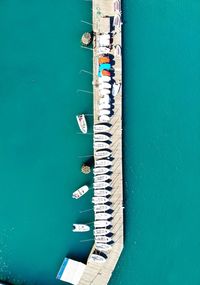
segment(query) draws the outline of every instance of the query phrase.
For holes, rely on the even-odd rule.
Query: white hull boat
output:
[[[111,80],[111,77],[109,76],[101,76],[103,77],[99,77],[99,83],[108,82],[108,84]]]
[[[111,214],[107,213],[95,213],[95,220],[102,220],[109,219],[113,216]]]
[[[105,109],[101,110],[100,109],[99,114],[100,116],[105,115],[109,116],[111,113],[111,111],[109,110],[103,110]]]
[[[93,185],[94,189],[101,189],[106,188],[111,186],[111,184],[107,182],[94,182]]]
[[[105,220],[99,220],[94,222],[94,227],[97,228],[104,228],[112,225],[113,224],[109,221]]]
[[[105,197],[111,195],[111,192],[108,190],[94,190],[94,196],[99,197]]]
[[[111,233],[111,231],[107,229],[101,228],[97,229],[96,228],[93,232],[94,236],[99,236],[106,235],[110,233]]]
[[[112,246],[108,244],[104,243],[97,243],[99,242],[95,243],[95,248],[100,251],[105,251],[106,252],[111,250],[112,248]]]
[[[78,199],[86,193],[88,192],[89,188],[87,185],[85,185],[83,186],[77,190],[73,193],[72,198],[77,199]]]
[[[105,110],[103,109],[107,110],[106,109],[110,110],[111,109],[111,105],[108,103],[102,103],[104,104],[99,104],[98,108],[99,106],[99,110]]]
[[[110,172],[110,169],[106,167],[97,167],[93,169],[94,176],[95,175],[102,175],[107,173]]]
[[[109,202],[109,199],[105,197],[93,197],[92,199],[92,203],[97,204],[105,203]]]
[[[73,232],[86,232],[90,230],[90,227],[88,225],[82,224],[73,224]]]
[[[113,240],[109,237],[105,236],[95,236],[95,242],[106,243],[110,242]]]
[[[99,91],[101,96],[108,95],[112,94],[111,93],[110,89],[102,89]]]
[[[94,177],[94,181],[97,182],[103,182],[112,178],[110,177],[112,176],[108,175],[104,174],[106,175],[98,175]]]
[[[106,158],[110,156],[111,156],[112,152],[107,150],[101,150],[103,151],[100,150],[98,151],[96,151],[95,154],[95,158],[98,159]]]
[[[110,210],[112,208],[110,206],[102,204],[98,204],[100,205],[95,205],[94,208],[94,212],[98,213],[96,212],[102,212]]]
[[[98,51],[98,55],[99,54],[109,53],[110,52],[110,48],[104,47],[99,47],[97,53]]]
[[[88,260],[88,262],[101,263],[105,263],[106,262],[106,258],[100,255],[96,254],[91,254]]]
[[[95,167],[100,167],[111,166],[112,165],[112,161],[106,159],[103,159],[95,161]]]
[[[111,89],[111,87],[112,87],[110,83],[104,82],[102,82],[100,86],[99,84],[99,90],[106,89]]]
[[[98,149],[109,149],[110,147],[111,146],[107,143],[105,142],[94,142],[93,147],[95,147],[93,148],[97,150]]]
[[[94,134],[94,141],[109,141],[110,137],[104,134]]]
[[[113,86],[112,95],[115,96],[117,95],[120,90],[121,84],[116,84],[116,82]]]
[[[82,133],[86,134],[87,132],[87,123],[85,117],[85,115],[83,114],[79,115],[77,115],[76,118],[80,129]]]
[[[110,117],[106,115],[103,115],[99,117],[99,121],[103,123],[104,123],[107,122],[105,123],[110,122],[111,118]]]
[[[100,132],[106,132],[110,130],[110,127],[108,125],[104,124],[98,124],[94,125],[94,129],[93,127],[95,133]]]

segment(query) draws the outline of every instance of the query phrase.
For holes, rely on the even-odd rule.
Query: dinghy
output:
[[[86,185],[83,186],[77,190],[73,193],[72,198],[77,199],[78,199],[86,193],[89,189],[90,188]]]
[[[93,184],[93,188],[96,189],[100,189],[104,188],[111,187],[111,184],[107,182],[94,182]]]
[[[112,240],[112,238],[105,236],[95,236],[95,242],[106,243],[113,241]]]
[[[110,145],[108,143],[104,142],[94,142],[93,146],[95,150],[96,148],[96,150],[99,149],[99,150],[102,149],[109,149],[110,147]]]
[[[93,169],[94,176],[95,175],[102,175],[107,173],[110,172],[110,169],[106,167],[97,167]]]
[[[95,220],[102,220],[109,219],[113,216],[111,214],[107,213],[95,213]]]
[[[112,193],[108,190],[94,190],[94,196],[99,197],[104,197],[112,195],[110,194]]]
[[[91,254],[89,257],[88,262],[101,263],[105,263],[106,262],[106,258],[100,255],[96,254]]]
[[[105,181],[111,179],[111,176],[109,175],[96,175],[98,176],[94,176],[94,181],[96,182],[100,182]]]
[[[80,129],[82,133],[86,134],[87,132],[87,123],[85,117],[85,115],[83,114],[79,115],[77,115],[76,118]]]
[[[107,205],[103,204],[98,204],[100,205],[95,205],[94,208],[94,212],[98,213],[96,212],[102,212],[106,211],[111,210],[111,207]]]
[[[73,224],[73,230],[71,231],[76,232],[86,232],[90,230],[90,227],[88,225],[82,224]]]
[[[94,222],[94,227],[97,228],[104,228],[112,225],[113,224],[109,221],[105,220],[99,220]]]
[[[99,150],[95,152],[95,158],[98,159],[106,158],[112,155],[112,152],[107,150],[101,150],[103,151]]]
[[[104,243],[97,242],[96,244],[95,242],[95,248],[100,251],[105,251],[106,252],[111,250],[112,248],[112,246],[108,244]]]
[[[92,203],[97,204],[105,203],[109,202],[109,199],[105,197],[93,197],[92,199]]]
[[[112,165],[112,161],[111,161],[107,159],[103,159],[99,160],[96,160],[95,163],[95,167],[100,167],[111,166]]]
[[[111,138],[110,137],[104,134],[94,134],[94,141],[107,141]]]
[[[107,229],[101,228],[97,229],[96,228],[93,232],[94,236],[96,236],[101,235],[99,236],[103,235],[106,235],[110,233],[111,233],[111,231]]]

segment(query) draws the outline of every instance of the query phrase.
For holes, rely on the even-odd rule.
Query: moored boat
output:
[[[95,213],[95,220],[102,220],[109,219],[113,216],[111,214],[107,213]]]
[[[112,238],[105,236],[95,236],[95,242],[106,243],[113,241],[112,240]]]
[[[94,181],[97,182],[105,181],[111,179],[111,176],[109,175],[103,174],[105,175],[100,175],[94,176]]]
[[[94,149],[98,150],[105,149],[109,149],[110,148],[110,144],[105,142],[94,142],[93,146],[94,148]]]
[[[105,251],[106,252],[111,250],[112,248],[112,246],[108,244],[104,243],[97,242],[96,244],[95,242],[95,248],[100,251]]]
[[[96,124],[96,126],[95,124],[93,128],[95,133],[100,132],[106,132],[110,130],[110,126],[106,124]]]
[[[106,167],[95,167],[93,170],[94,175],[100,175],[105,174],[111,171],[110,170],[110,169]]]
[[[95,167],[100,167],[111,166],[112,165],[112,161],[111,161],[107,159],[103,159],[99,160],[96,160],[95,163]]]
[[[99,197],[105,197],[111,195],[111,192],[108,190],[94,190],[94,196]]]
[[[110,89],[112,87],[110,83],[106,82],[102,82],[99,86],[99,90],[106,89]]]
[[[103,109],[99,111],[99,115],[101,116],[104,115],[108,115],[108,117],[111,113],[111,111],[107,109]]]
[[[81,187],[74,192],[73,193],[72,198],[77,199],[78,199],[86,193],[87,193],[87,192],[89,189],[90,188],[86,185],[85,185]]]
[[[83,114],[79,115],[76,116],[76,117],[79,127],[82,132],[82,133],[86,134],[87,132],[87,123],[85,117],[85,115]]]
[[[94,134],[94,141],[109,141],[110,137],[104,134]]]
[[[73,224],[73,230],[71,231],[76,232],[86,232],[90,230],[90,227],[88,225],[82,224]]]
[[[105,110],[103,109],[108,110],[106,109],[110,110],[111,109],[111,105],[108,103],[103,103],[98,105],[99,110]]]
[[[102,212],[110,210],[112,208],[110,206],[103,204],[98,204],[100,205],[95,205],[94,208],[94,212],[98,213],[96,212]]]
[[[99,236],[103,235],[106,235],[110,233],[111,233],[111,231],[107,229],[101,228],[97,229],[96,228],[93,232],[94,236],[96,236],[101,235]]]
[[[103,182],[105,181],[101,182],[94,182],[93,184],[93,188],[96,189],[101,189],[109,187],[111,187],[111,184],[107,182]]]
[[[105,158],[111,156],[112,152],[107,150],[99,150],[95,152],[95,157],[96,159],[100,159]]]
[[[105,203],[109,202],[109,199],[105,197],[93,197],[92,199],[92,203],[97,204]]]
[[[113,224],[109,221],[105,220],[99,220],[94,222],[94,227],[97,228],[104,228],[112,225]]]
[[[99,91],[101,96],[108,95],[112,94],[111,93],[111,90],[109,89],[102,89]]]
[[[88,262],[102,263],[106,262],[106,258],[100,255],[96,254],[91,254],[88,260]]]
[[[105,123],[106,122],[110,122],[111,118],[109,116],[105,115],[101,115],[100,117],[99,115],[99,122]]]

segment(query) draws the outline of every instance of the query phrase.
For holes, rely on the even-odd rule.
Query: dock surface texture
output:
[[[123,190],[122,158],[122,87],[114,98],[113,109],[113,114],[110,122],[112,126],[110,130],[112,143],[111,146],[113,161],[112,169],[112,195],[110,199],[112,203],[113,215],[112,224],[112,231],[113,235],[112,238],[114,242],[110,251],[106,252],[107,258],[106,262],[101,264],[89,261],[89,258],[86,267],[79,283],[81,285],[103,285],[108,283],[114,270],[123,248]],[[122,59],[121,55],[115,56],[115,49],[116,45],[122,46],[121,22],[117,27],[113,25],[114,16],[117,14],[121,17],[121,5],[120,1],[106,0],[93,0],[92,4],[93,18],[94,48],[93,49],[93,84],[94,124],[99,123],[98,116],[99,110],[98,106],[100,97],[98,84],[98,50],[97,46],[98,38],[102,32],[102,31],[107,29],[107,21],[109,18],[111,24],[110,28],[112,44],[110,55],[113,59],[112,69],[113,67],[113,80],[117,83],[122,83]],[[96,253],[94,244],[89,256],[93,253]],[[118,11],[114,8],[118,1]]]

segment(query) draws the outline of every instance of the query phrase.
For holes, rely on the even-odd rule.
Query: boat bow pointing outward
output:
[[[85,117],[85,115],[83,114],[79,115],[77,115],[76,118],[80,129],[82,133],[86,134],[87,132],[87,123]]]

